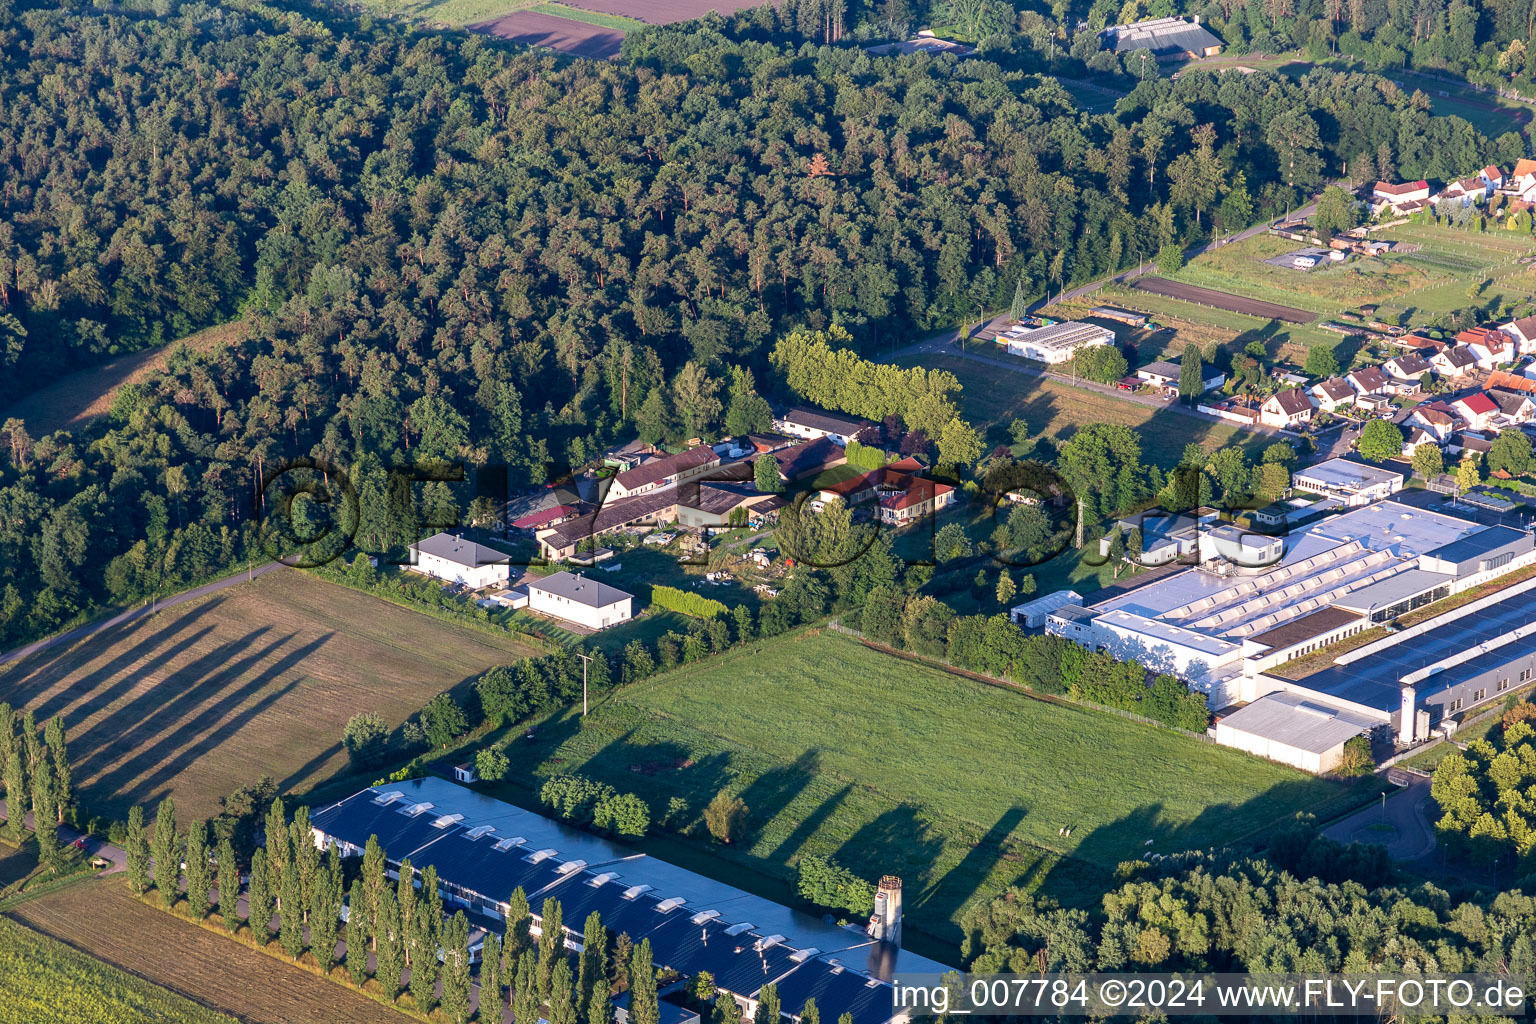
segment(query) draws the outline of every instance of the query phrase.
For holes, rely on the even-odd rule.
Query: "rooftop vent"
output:
[[[495,831],[494,826],[476,826],[468,831],[467,836],[470,840],[476,840],[485,836]]]
[[[546,848],[537,851],[530,855],[527,859],[530,863],[539,863],[557,855],[557,850],[550,848]]]
[[[778,934],[774,934],[757,939],[754,948],[760,952],[781,944],[785,941],[785,936]]]
[[[433,821],[433,827],[440,829],[445,829],[462,821],[464,816],[457,813],[451,813],[439,817]]]
[[[809,948],[797,951],[790,955],[790,960],[798,964],[804,962],[820,953],[819,949],[815,947],[809,947]]]
[[[566,875],[579,871],[587,866],[587,862],[580,859],[574,860],[562,863],[557,869],[557,874]]]
[[[398,800],[403,798],[403,793],[399,791],[391,791],[379,794],[373,799],[373,803],[382,806],[386,806]]]
[[[720,916],[717,910],[710,910],[702,911],[694,915],[691,919],[692,923],[701,925]]]
[[[432,809],[434,805],[429,802],[416,803],[404,808],[404,813],[414,817],[418,816]]]
[[[684,898],[674,897],[661,900],[655,907],[658,912],[669,912],[681,906],[686,902]]]
[[[521,837],[509,837],[497,841],[494,845],[494,849],[501,851],[507,851],[524,844],[527,841]]]
[[[651,891],[652,887],[648,885],[641,884],[629,887],[621,894],[623,899],[630,900],[635,899],[645,892]]]
[[[725,934],[734,937],[742,934],[750,930],[754,927],[751,923],[740,923],[729,926],[725,930]]]
[[[619,877],[617,873],[613,872],[604,872],[594,875],[588,882],[588,884],[594,887],[599,887],[615,880]]]

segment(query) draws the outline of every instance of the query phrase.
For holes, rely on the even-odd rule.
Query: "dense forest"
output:
[[[862,354],[1009,303],[1020,281],[1030,295],[1122,267],[1172,241],[1187,242],[1282,211],[1344,162],[1366,153],[1408,176],[1451,177],[1521,149],[1518,135],[1489,140],[1460,119],[1432,117],[1389,81],[1318,71],[1297,83],[1265,73],[1146,81],[1112,113],[1083,114],[1055,82],[990,60],[873,59],[855,48],[754,40],[755,13],[635,34],[619,63],[558,59],[470,36],[416,34],[388,25],[247,4],[159,3],[155,12],[7,7],[0,21],[0,402],[75,368],[243,314],[242,340],[216,351],[175,353],[166,371],[120,392],[110,416],[79,436],[30,437],[19,421],[6,422],[0,447],[0,562],[14,568],[0,593],[0,645],[48,631],[84,610],[202,576],[249,554],[252,499],[284,460],[313,456],[349,474],[363,502],[362,547],[384,551],[409,531],[388,499],[387,466],[435,459],[506,468],[512,487],[541,481],[548,460],[583,463],[604,444],[639,433],[674,439],[719,429],[727,414],[726,367],[750,368],[767,390],[784,379],[767,355],[789,329],[841,327]],[[469,505],[469,495],[426,488],[431,501]],[[500,494],[503,478],[487,472],[481,490]]]

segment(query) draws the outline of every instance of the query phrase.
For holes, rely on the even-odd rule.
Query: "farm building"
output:
[[[634,942],[649,940],[656,966],[689,977],[710,976],[719,992],[733,996],[750,1017],[763,985],[775,984],[786,1013],[812,999],[831,1020],[850,1013],[855,1024],[883,1024],[894,1017],[891,981],[897,972],[939,975],[949,967],[899,948],[899,879],[882,883],[891,920],[872,921],[869,929],[848,928],[784,906],[441,779],[428,777],[366,789],[311,813],[313,841],[323,848],[334,842],[343,857],[361,856],[370,836],[378,837],[392,878],[407,857],[418,872],[434,866],[446,908],[465,911],[472,924],[472,955],[486,931],[503,932],[509,894],[520,886],[534,909],[531,932],[537,937],[543,924],[539,911],[547,897],[560,901],[567,948],[580,949],[581,923],[595,911],[612,933],[627,933]],[[893,936],[891,942],[872,938],[865,931]]]
[[[503,552],[465,539],[460,535],[441,532],[410,545],[411,562],[406,569],[448,582],[460,584],[476,590],[506,582],[510,579],[510,557]]]
[[[683,452],[641,463],[630,469],[619,472],[612,478],[605,496],[606,501],[614,501],[639,495],[703,477],[720,463],[720,456],[709,446],[701,445]]]
[[[606,628],[629,620],[632,616],[633,595],[578,573],[560,572],[542,579],[529,581],[526,586],[529,610],[594,630]]]

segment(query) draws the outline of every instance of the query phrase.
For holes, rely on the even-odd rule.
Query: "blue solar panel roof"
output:
[[[856,972],[840,968],[823,959],[813,958],[776,983],[784,1012],[799,1014],[807,999],[815,998],[820,1019],[830,1024],[846,1013],[851,1014],[855,1024],[876,1024],[890,1019],[894,1011],[894,995],[890,984],[876,983]]]
[[[1515,629],[1536,622],[1536,595],[1518,594],[1461,616],[1442,628],[1409,638],[1347,664],[1337,665],[1304,677],[1306,688],[1388,712],[1400,707],[1402,678],[1440,660],[1470,650],[1486,642],[1497,641]],[[1502,645],[1434,675],[1416,686],[1420,694],[1439,690],[1536,651],[1536,637],[1526,637]]]

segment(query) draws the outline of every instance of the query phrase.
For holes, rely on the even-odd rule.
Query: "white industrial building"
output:
[[[475,590],[508,582],[510,578],[510,557],[503,552],[465,539],[461,536],[443,532],[410,545],[411,560],[406,569],[441,580],[462,585]]]
[[[998,334],[996,341],[1005,347],[1009,354],[1054,365],[1070,361],[1081,348],[1114,344],[1115,336],[1111,330],[1092,324],[1068,321],[1035,328],[1016,326]]]
[[[1217,739],[1311,771],[1329,770],[1349,736],[1378,729],[1415,743],[1450,716],[1502,692],[1499,668],[1525,647],[1509,647],[1508,636],[1529,627],[1536,659],[1536,601],[1522,596],[1536,581],[1523,582],[1337,658],[1336,664],[1295,681],[1268,674],[1276,667],[1536,561],[1536,540],[1525,530],[1481,523],[1392,501],[1380,501],[1322,519],[1283,537],[1260,536],[1196,515],[1172,518],[1182,558],[1078,600],[1046,594],[1018,610],[1045,614],[1045,631],[1182,678],[1222,714]],[[1405,730],[1398,682],[1429,666],[1411,704]],[[1297,695],[1261,704],[1275,692]],[[1437,675],[1451,665],[1461,674]],[[1496,613],[1475,611],[1500,604]]]
[[[561,572],[544,578],[527,582],[528,610],[594,630],[604,629],[632,619],[632,595],[579,573]]]
[[[1402,489],[1404,482],[1403,473],[1354,461],[1346,458],[1334,458],[1304,469],[1298,469],[1292,475],[1292,487],[1335,497],[1350,506],[1363,505],[1386,498]]]

